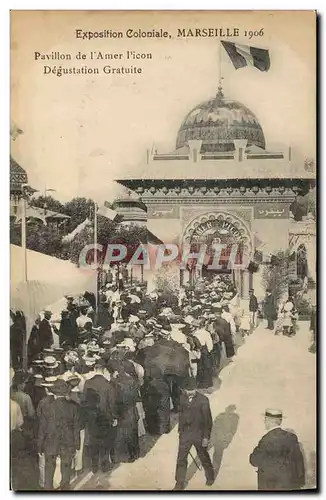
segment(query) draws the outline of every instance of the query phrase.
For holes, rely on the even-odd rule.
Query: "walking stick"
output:
[[[198,470],[202,470],[202,466],[200,464],[199,466],[195,459],[190,450],[189,453],[194,462],[198,469]]]

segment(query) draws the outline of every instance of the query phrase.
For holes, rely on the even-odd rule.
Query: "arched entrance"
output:
[[[231,274],[241,296],[248,296],[249,279],[247,267],[252,257],[254,248],[253,237],[248,227],[244,221],[236,215],[226,211],[218,210],[212,210],[194,218],[186,227],[183,233],[182,240],[182,244],[190,245],[190,250],[195,253],[199,251],[200,245],[206,244],[207,248],[203,265],[199,269],[196,265],[197,261],[189,262],[188,269],[191,281],[195,280],[199,276],[206,276],[212,273],[226,273]],[[222,249],[218,263],[220,267],[219,269],[212,269],[213,259],[216,264],[216,245],[220,245]]]

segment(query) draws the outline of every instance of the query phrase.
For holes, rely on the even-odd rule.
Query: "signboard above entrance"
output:
[[[289,206],[285,204],[279,203],[264,203],[254,206],[254,219],[289,219]]]

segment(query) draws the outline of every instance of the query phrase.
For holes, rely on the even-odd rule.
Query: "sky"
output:
[[[314,19],[297,13],[284,13],[280,19],[276,14],[230,13],[150,13],[70,13],[52,11],[47,13],[37,12],[14,13],[11,29],[11,120],[25,132],[11,143],[11,153],[27,172],[30,185],[39,190],[55,189],[53,196],[64,202],[76,196],[93,197],[98,203],[118,197],[123,191],[114,181],[126,171],[146,160],[146,149],[151,149],[154,143],[159,153],[174,150],[178,130],[184,117],[194,106],[215,96],[221,67],[225,97],[242,102],[256,115],[263,129],[268,149],[285,149],[291,145],[294,158],[315,157],[315,88]],[[95,51],[124,53],[128,50],[152,54],[153,60],[106,62],[112,65],[135,65],[143,67],[142,75],[125,75],[57,76],[43,74],[43,65],[59,65],[58,61],[34,61],[34,51],[49,54],[53,51],[75,54],[79,51],[87,53]],[[235,70],[217,38],[175,38],[177,27],[216,27],[239,26],[240,30],[264,27],[264,36],[249,40],[243,36],[228,40],[270,49],[271,69],[264,74],[252,67]],[[145,30],[162,27],[172,33],[172,39],[107,39],[88,41],[75,39],[76,27],[86,30],[141,28]],[[64,66],[103,66],[103,62],[97,62],[63,61]]]

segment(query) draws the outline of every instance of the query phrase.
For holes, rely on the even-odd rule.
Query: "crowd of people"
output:
[[[195,286],[186,285],[176,294],[163,291],[147,292],[145,283],[130,283],[126,274],[120,270],[115,274],[103,271],[100,276],[98,302],[93,294],[86,292],[80,296],[68,296],[59,321],[46,309],[36,320],[28,339],[28,366],[23,369],[20,339],[25,323],[22,312],[11,313],[11,430],[12,484],[14,489],[69,489],[72,477],[89,467],[95,473],[100,470],[105,472],[119,463],[136,461],[140,455],[140,439],[146,435],[157,436],[171,432],[173,412],[179,414],[183,407],[182,398],[187,391],[211,389],[225,360],[232,361],[236,353],[236,333],[243,337],[250,334],[263,316],[267,319],[267,328],[291,336],[295,334],[296,311],[293,299],[290,295],[284,303],[277,304],[269,289],[261,305],[251,289],[247,312],[241,309],[237,290],[230,275],[220,274],[198,280]],[[209,483],[211,474],[205,450],[199,449],[206,462]],[[184,473],[183,456],[178,463],[179,479]],[[28,464],[24,476],[22,464]]]
[[[94,294],[86,293],[80,297],[66,296],[66,308],[62,311],[60,323],[53,322],[51,311],[46,310],[36,320],[29,337],[28,346],[28,370],[22,370],[18,348],[12,355],[11,413],[12,441],[12,478],[19,483],[24,480],[14,466],[20,467],[22,459],[34,460],[38,485],[47,490],[59,487],[67,490],[73,474],[84,469],[86,461],[95,473],[98,469],[107,470],[116,463],[136,461],[140,453],[139,439],[147,433],[155,437],[171,431],[171,413],[178,413],[183,385],[191,379],[197,388],[210,389],[224,359],[232,360],[235,354],[235,333],[241,326],[232,309],[237,300],[237,291],[230,277],[221,275],[197,282],[196,287],[184,286],[178,294],[159,292],[146,293],[145,284],[131,284],[119,273],[115,279],[103,272],[101,278],[97,314]],[[12,316],[14,330],[22,327],[21,313]]]

